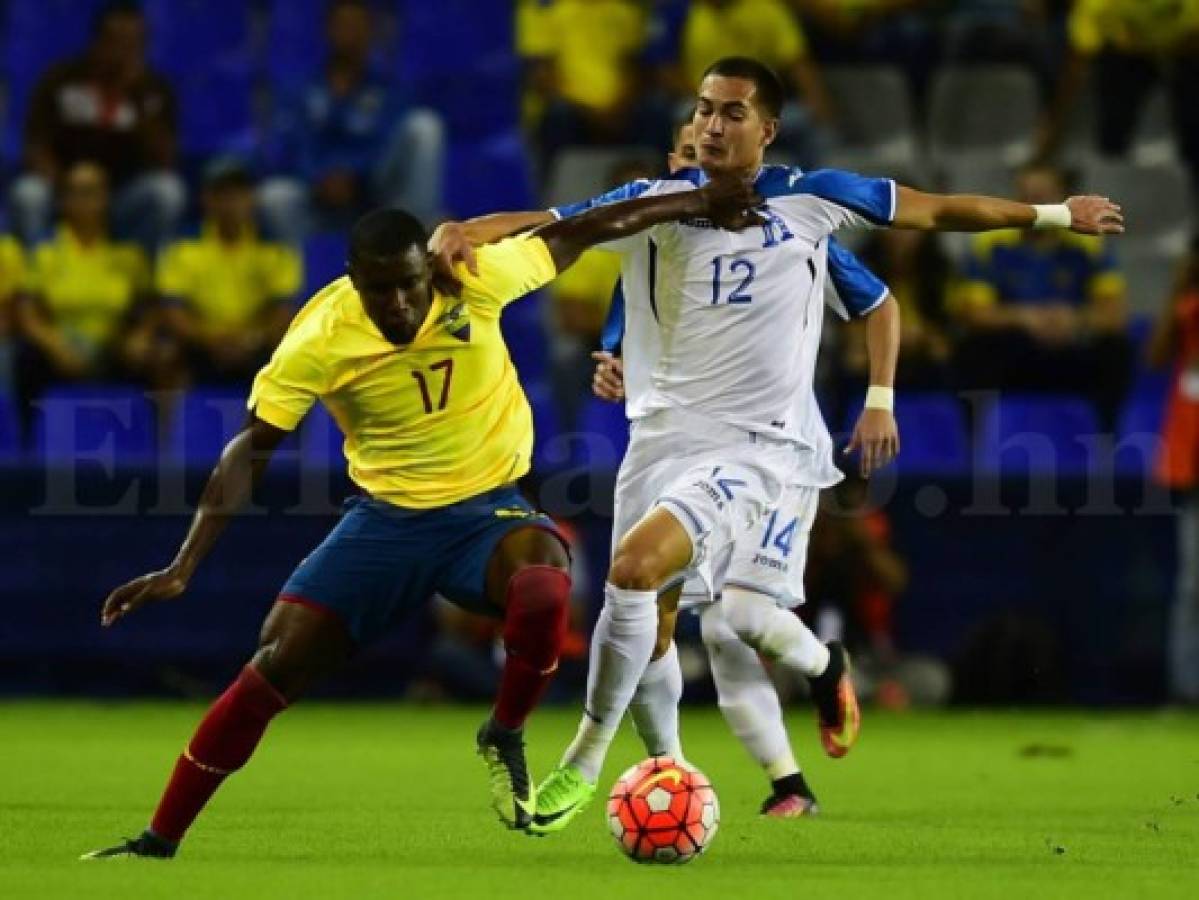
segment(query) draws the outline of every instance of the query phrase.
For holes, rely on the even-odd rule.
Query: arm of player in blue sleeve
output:
[[[568,218],[598,207],[639,197],[649,190],[654,183],[647,179],[640,179],[619,186],[602,194],[580,202],[549,208],[556,219]]]
[[[625,308],[625,301],[622,280],[618,280],[614,290],[606,320],[601,331],[600,346],[603,351],[619,355],[624,332]]]
[[[889,292],[887,285],[883,282],[852,253],[831,236],[828,245],[828,273],[840,305],[830,304],[844,319],[866,317],[882,304]]]

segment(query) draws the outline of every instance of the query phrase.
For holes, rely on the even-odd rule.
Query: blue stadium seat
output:
[[[268,76],[276,91],[291,89],[305,82],[322,66],[326,54],[324,34],[328,3],[324,0],[275,0],[271,4],[266,32],[266,68]]]
[[[962,410],[957,399],[950,394],[901,392],[896,395],[895,413],[900,432],[901,451],[895,463],[898,470],[904,474],[937,475],[956,475],[968,471],[970,460],[970,442]],[[846,440],[851,432],[861,409],[857,409],[845,424]]]
[[[1160,432],[1162,427],[1171,379],[1167,373],[1153,372],[1142,372],[1130,392],[1120,416],[1117,428],[1117,439],[1122,448],[1116,455],[1114,461],[1115,470],[1118,474],[1139,476],[1152,471],[1155,465]]]
[[[169,461],[176,465],[199,468],[210,468],[219,457],[224,446],[240,428],[246,419],[246,390],[231,388],[196,388],[185,393],[173,411],[169,429],[166,438],[166,454]]]
[[[321,469],[342,469],[346,464],[343,451],[344,437],[336,423],[322,403],[316,403],[303,421],[300,430],[300,456],[302,464],[306,467]]]
[[[154,461],[156,453],[156,410],[143,389],[130,386],[110,385],[60,387],[50,390],[41,398],[33,427],[33,451],[35,460],[51,464],[71,463],[81,456],[90,456],[111,446],[112,460],[117,465],[145,465]]]
[[[164,72],[182,74],[203,70],[217,61],[238,58],[248,62],[250,47],[250,4],[242,0],[145,0],[144,7],[148,25],[151,63]],[[214,95],[209,102],[222,103],[231,99],[226,95]]]
[[[305,240],[303,250],[304,274],[304,300],[331,281],[345,274],[348,251],[347,236],[339,231],[313,234]]]
[[[575,442],[578,463],[592,469],[611,470],[618,468],[627,448],[629,437],[629,424],[626,417],[623,403],[613,403],[591,396],[586,401],[580,413],[577,430],[579,435]]]
[[[542,307],[546,300],[544,292],[539,291],[518,299],[507,306],[502,314],[501,329],[510,355],[522,382],[539,379],[547,376],[549,367],[549,343],[542,320]]]
[[[21,455],[22,445],[19,425],[14,397],[5,392],[0,392],[0,463],[6,463],[17,462]]]
[[[454,141],[448,147],[444,202],[450,213],[459,218],[467,218],[501,209],[532,209],[537,202],[528,156],[521,133],[516,128],[481,141]]]
[[[1088,472],[1092,452],[1080,437],[1099,435],[1100,430],[1094,411],[1089,402],[1076,396],[1038,395],[1007,395],[1000,398],[984,413],[979,433],[978,459],[981,470],[989,474],[1082,475]],[[1110,461],[1102,460],[1097,463],[1106,467]]]
[[[253,108],[254,82],[252,69],[247,61],[229,58],[184,71],[171,78],[178,97],[180,143],[185,155],[193,159],[203,159],[222,154],[235,154],[244,158],[253,158],[258,146],[259,140],[255,125]]]

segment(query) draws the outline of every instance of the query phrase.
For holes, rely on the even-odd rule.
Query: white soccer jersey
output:
[[[622,289],[626,298],[623,352],[628,416],[635,419],[659,409],[684,408],[737,427],[795,441],[806,449],[797,476],[799,483],[823,488],[841,479],[832,459],[832,442],[815,399],[813,380],[821,338],[827,274],[838,295],[827,300],[842,317],[866,315],[886,297],[886,287],[829,236],[835,228],[888,224],[894,216],[895,182],[828,170],[804,174],[797,169],[765,166],[755,184],[767,201],[767,224],[738,233],[719,230],[703,219],[659,225],[642,234],[607,246],[623,254]],[[667,180],[634,182],[580,205],[555,209],[556,215],[570,215],[603,203],[698,187],[705,180],[700,170],[686,170]]]

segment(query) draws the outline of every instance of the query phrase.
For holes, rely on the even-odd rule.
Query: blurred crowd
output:
[[[405,0],[11,0],[4,8],[7,157],[0,251],[0,394],[28,433],[40,398],[61,385],[118,383],[169,392],[202,385],[246,386],[310,291],[341,271],[339,236],[362,211],[377,205],[404,206],[428,223],[504,207],[566,203],[695,159],[694,138],[686,127],[699,74],[719,56],[758,56],[782,74],[791,95],[770,160],[807,168],[829,166],[892,176],[920,188],[1002,194],[1041,204],[1084,189],[1105,192],[1125,204],[1130,233],[1118,242],[1054,232],[1000,233],[965,240],[886,230],[847,239],[903,305],[900,394],[998,389],[1082,398],[1104,431],[1162,421],[1160,412],[1129,417],[1169,392],[1158,478],[1191,498],[1184,526],[1199,534],[1199,245],[1191,241],[1199,162],[1199,0],[518,0],[489,2]],[[620,269],[616,258],[593,250],[553,285],[544,303],[512,330],[513,354],[533,397],[540,442],[586,425],[591,367]],[[812,572],[834,614],[825,624],[849,633],[875,662],[882,693],[901,703],[938,690],[908,678],[891,640],[890,609],[906,581],[902,562],[889,548],[885,518],[830,517],[812,538]],[[868,367],[861,330],[829,328],[821,376],[829,425],[842,431],[858,404]],[[445,621],[447,660],[472,647],[481,672],[488,672],[491,636],[468,623]],[[1199,597],[1199,552],[1184,555],[1184,588]],[[1167,377],[1147,375],[1146,346]],[[80,46],[55,43],[74,27]],[[1199,621],[1199,600],[1180,613]],[[28,54],[59,47],[53,59]]]

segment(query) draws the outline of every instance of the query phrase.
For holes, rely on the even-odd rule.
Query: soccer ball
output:
[[[692,860],[706,849],[717,831],[719,820],[719,805],[715,792],[706,776],[686,762],[668,757],[652,757],[629,768],[616,782],[609,796],[607,814],[610,830],[623,852],[636,863],[682,864]]]

